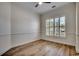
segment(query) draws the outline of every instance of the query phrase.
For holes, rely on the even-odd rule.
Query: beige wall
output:
[[[11,7],[10,3],[2,2],[0,2],[0,55],[4,53],[6,51],[11,48],[11,35],[10,37],[11,30],[11,26],[10,21],[11,11],[10,13],[11,9],[10,7]]]
[[[45,13],[42,15],[41,16],[41,29],[42,27],[41,32],[41,38],[47,40],[53,41],[66,44],[75,46],[76,36],[75,32],[76,34],[76,17],[75,19],[76,12],[75,14],[76,10],[75,11],[76,7],[75,9],[75,3],[70,3],[68,4],[53,10],[49,12]],[[61,16],[65,16],[66,18],[66,37],[64,38],[60,38],[58,37],[59,38],[53,37],[47,37],[45,34],[45,20],[50,18],[61,17]]]
[[[39,15],[27,9],[26,9],[15,3],[12,3],[11,10],[11,35],[12,33],[11,37],[12,43],[12,47],[13,47],[27,43],[31,41],[38,40],[39,38],[39,30],[40,32],[39,28],[40,30],[39,25],[40,27]]]
[[[12,3],[9,3],[5,2],[7,3],[0,2],[0,56],[2,54],[11,48],[16,46],[31,42],[39,39],[40,33],[39,34],[40,28],[39,25],[40,27],[39,15],[31,11],[20,7]]]

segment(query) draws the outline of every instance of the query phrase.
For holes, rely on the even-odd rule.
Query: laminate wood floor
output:
[[[43,40],[40,40],[27,44],[22,45],[11,49],[2,55],[5,56],[75,56],[76,55],[75,51],[75,47],[70,46],[62,44],[52,42]]]

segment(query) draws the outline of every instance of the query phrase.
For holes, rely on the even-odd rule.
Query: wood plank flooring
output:
[[[42,40],[40,40],[27,44],[22,45],[11,49],[2,55],[5,56],[75,56],[76,55],[75,51],[75,47],[70,46],[61,44],[48,41]]]

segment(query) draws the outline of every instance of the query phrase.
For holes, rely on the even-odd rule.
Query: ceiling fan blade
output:
[[[50,2],[42,2],[45,3],[52,3]]]
[[[40,6],[39,5],[38,2],[35,6],[36,7]]]
[[[51,7],[53,8],[57,7],[55,6],[55,5]]]

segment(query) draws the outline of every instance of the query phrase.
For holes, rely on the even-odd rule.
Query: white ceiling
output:
[[[70,2],[53,2],[49,4],[44,3],[44,4],[41,5],[36,8],[35,9],[35,4],[36,6],[37,2],[14,2],[14,4],[16,4],[20,6],[33,11],[34,12],[41,14],[49,11],[57,8],[64,5],[68,4]],[[56,7],[55,8],[51,8],[54,4]]]

